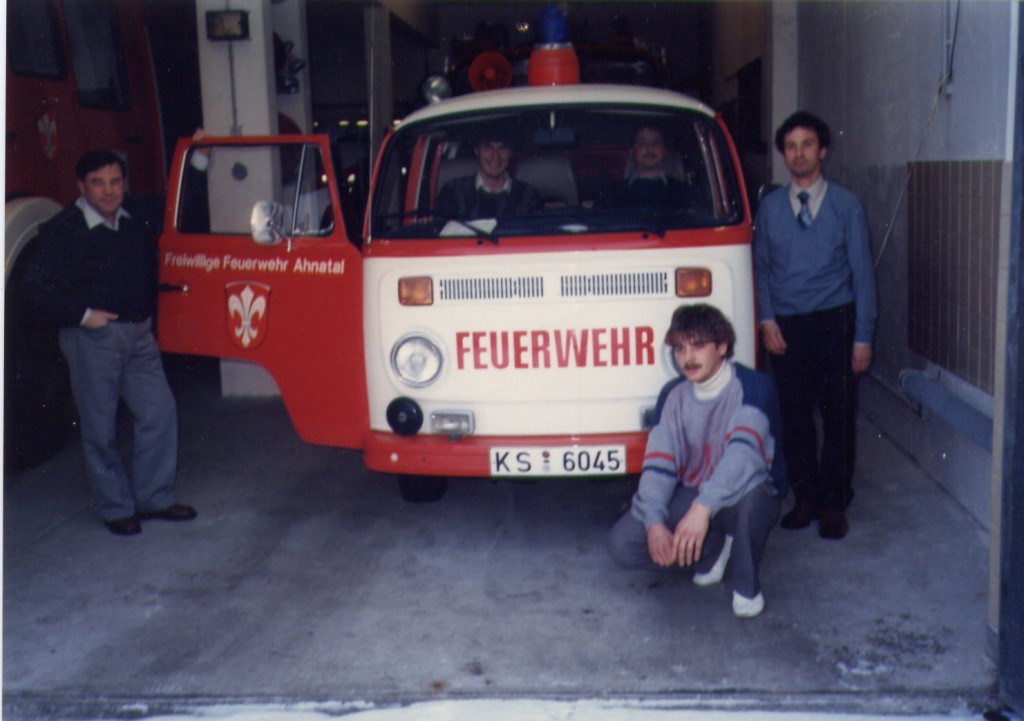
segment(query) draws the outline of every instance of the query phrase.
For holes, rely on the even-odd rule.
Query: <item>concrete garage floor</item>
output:
[[[683,708],[914,714],[977,713],[994,702],[995,667],[986,654],[987,532],[870,426],[862,424],[857,492],[849,536],[839,543],[821,540],[814,529],[773,532],[761,571],[767,605],[762,617],[742,622],[731,614],[729,574],[722,586],[699,590],[684,573],[621,570],[604,553],[605,534],[629,499],[626,483],[571,480],[534,486],[459,479],[440,503],[417,506],[401,502],[394,479],[365,471],[358,452],[307,445],[298,439],[279,399],[220,399],[210,365],[171,358],[170,366],[182,420],[178,498],[199,508],[199,519],[187,524],[148,522],[141,537],[123,538],[107,533],[92,510],[77,443],[38,467],[4,479],[3,711],[5,719],[83,719],[198,712],[220,705],[325,704],[332,714],[440,699],[631,699]]]

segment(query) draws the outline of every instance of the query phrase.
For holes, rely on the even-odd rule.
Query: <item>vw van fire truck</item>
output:
[[[402,496],[409,501],[437,500],[451,477],[529,479],[638,474],[659,390],[678,373],[663,339],[674,309],[685,303],[712,303],[736,325],[738,361],[753,365],[755,353],[750,211],[735,150],[720,116],[698,101],[669,91],[629,86],[559,84],[574,77],[571,60],[561,53],[548,71],[531,69],[532,87],[493,90],[442,101],[409,115],[389,133],[376,162],[362,237],[350,237],[340,214],[339,181],[326,136],[214,138],[180,141],[175,158],[161,254],[160,342],[165,351],[238,359],[259,364],[273,376],[298,434],[308,442],[361,449],[368,469],[397,476]],[[533,212],[499,217],[464,217],[438,208],[437,199],[446,182],[478,172],[474,144],[499,132],[512,151],[511,174],[534,189],[542,201]],[[662,132],[667,150],[665,174],[687,188],[686,201],[666,208],[628,200],[633,138],[645,126]],[[195,173],[195,153],[203,153],[207,172]]]

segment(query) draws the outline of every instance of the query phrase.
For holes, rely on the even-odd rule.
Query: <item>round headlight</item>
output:
[[[443,361],[439,348],[430,340],[422,336],[413,335],[405,337],[399,340],[392,349],[391,358],[391,365],[394,372],[403,383],[413,387],[422,387],[434,382],[441,372]]]

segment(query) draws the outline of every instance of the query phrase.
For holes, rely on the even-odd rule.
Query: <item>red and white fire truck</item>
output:
[[[362,237],[350,237],[340,216],[339,181],[325,136],[218,138],[180,142],[174,159],[161,257],[160,343],[165,351],[244,360],[261,365],[274,377],[298,434],[309,442],[361,449],[368,469],[397,475],[403,498],[413,501],[435,500],[444,493],[449,477],[532,479],[638,473],[658,391],[677,373],[663,338],[673,312],[682,303],[709,302],[723,310],[737,328],[737,359],[753,365],[755,352],[750,209],[735,151],[721,117],[700,102],[669,91],[629,86],[556,84],[565,72],[536,74],[544,86],[495,90],[439,102],[409,115],[389,133],[376,161]],[[473,143],[498,131],[513,150],[512,175],[538,192],[543,205],[528,214],[466,218],[439,209],[435,202],[446,181],[478,172]],[[660,129],[669,153],[664,173],[686,187],[689,201],[666,208],[629,200],[630,148],[639,127]],[[206,173],[194,173],[192,155],[207,154]]]
[[[165,186],[165,167],[158,102],[141,6],[123,1],[98,3],[9,0],[8,7],[6,150],[6,182],[5,267],[9,273],[22,249],[35,234],[30,217],[47,217],[79,196],[73,167],[83,152],[96,147],[112,148],[122,153],[131,169],[132,192],[146,194],[161,192]]]
[[[38,312],[25,301],[21,270],[31,254],[39,225],[79,196],[73,167],[83,152],[94,147],[108,147],[122,153],[131,169],[130,181],[133,192],[144,194],[162,192],[165,187],[165,168],[158,100],[141,4],[127,0],[103,2],[75,2],[71,0],[7,0],[5,200],[5,360],[4,465],[15,470],[43,460],[73,435],[75,419],[66,372],[57,344],[55,330],[40,323]]]

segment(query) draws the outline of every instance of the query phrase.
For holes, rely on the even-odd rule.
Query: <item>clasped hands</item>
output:
[[[710,509],[699,503],[694,502],[672,532],[662,523],[652,525],[647,532],[647,541],[649,553],[653,561],[659,566],[666,567],[676,564],[683,566],[693,565],[700,560],[703,543],[708,531],[711,515]]]

